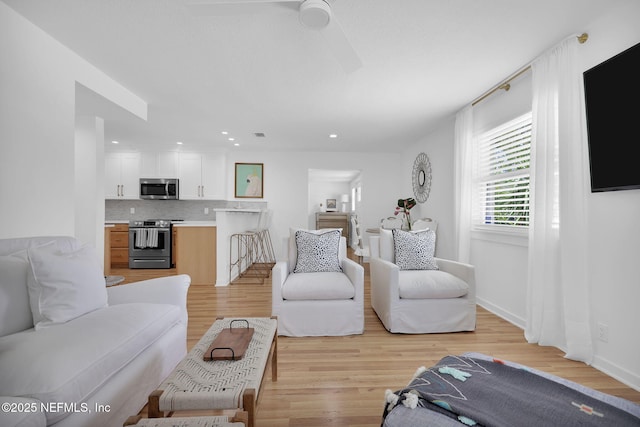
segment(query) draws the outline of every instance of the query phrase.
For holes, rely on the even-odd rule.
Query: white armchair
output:
[[[364,268],[346,256],[346,239],[339,236],[339,242],[335,242],[337,263],[342,271],[322,271],[298,272],[302,263],[298,264],[298,249],[295,238],[295,231],[305,232],[311,235],[318,236],[329,230],[292,230],[289,238],[285,240],[287,260],[277,262],[272,271],[272,314],[278,318],[278,334],[288,336],[337,336],[364,333]]]
[[[403,219],[399,217],[386,217],[388,218],[383,218],[380,223],[380,227],[384,229],[398,229],[402,228],[403,223]]]
[[[371,237],[370,241],[371,247],[371,305],[379,318],[387,330],[394,333],[433,333],[467,331],[475,331],[476,319],[476,295],[475,270],[472,265],[439,258],[434,258],[439,270],[402,270],[395,262],[395,255],[393,235],[391,230],[380,230],[380,235]]]
[[[412,230],[416,231],[417,230],[430,229],[434,231],[435,232],[437,232],[437,221],[435,221],[430,218],[422,218],[413,222],[412,226]]]

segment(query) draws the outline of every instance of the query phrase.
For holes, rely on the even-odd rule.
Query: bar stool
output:
[[[256,235],[256,240],[254,241],[258,255],[256,262],[267,264],[269,272],[275,263],[275,253],[273,247],[269,229],[270,229],[273,211],[269,209],[265,209],[260,212],[257,229],[252,230]]]
[[[266,209],[260,211],[256,228],[237,233],[231,234],[230,247],[230,269],[229,273],[230,279],[234,277],[233,272],[237,268],[237,279],[246,278],[255,278],[260,279],[263,284],[265,278],[270,276],[272,267],[275,265],[275,256],[269,230],[273,211]],[[234,247],[236,251],[234,257]]]
[[[254,261],[254,256],[253,251],[254,247],[253,243],[254,233],[246,231],[248,232],[243,232],[235,233],[230,236],[230,249],[229,258],[230,262],[229,267],[229,277],[230,281],[234,282],[234,270],[237,270],[237,274],[236,279],[242,278],[252,265]]]

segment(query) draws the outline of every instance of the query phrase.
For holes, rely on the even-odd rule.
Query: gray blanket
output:
[[[524,369],[515,368],[496,362],[460,356],[448,356],[415,378],[406,388],[395,393],[398,397],[397,404],[411,405],[412,400],[420,406],[433,410],[469,425],[496,426],[545,426],[549,425],[568,426],[640,426],[640,418],[564,385],[539,376]],[[385,408],[383,418],[394,408],[392,404]]]

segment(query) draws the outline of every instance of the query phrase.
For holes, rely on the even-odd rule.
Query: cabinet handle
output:
[[[201,192],[201,197],[204,197],[204,186],[201,186],[202,191]]]

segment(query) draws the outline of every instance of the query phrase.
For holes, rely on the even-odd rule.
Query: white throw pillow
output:
[[[90,245],[85,245],[76,250],[67,252],[60,251],[54,243],[29,249],[28,255],[31,268],[28,277],[29,298],[34,324],[36,330],[52,325],[66,322],[87,313],[107,306],[107,292],[103,273],[95,250]]]
[[[342,272],[339,256],[339,249],[341,233],[337,230],[326,231],[319,233],[312,233],[307,231],[299,230],[295,234],[295,239],[297,251],[297,256],[296,263],[293,273],[300,273],[327,272]]]
[[[402,270],[438,270],[437,264],[434,258],[435,246],[435,234],[431,229],[409,232],[397,229],[392,229],[394,244],[395,264]]]
[[[27,281],[29,265],[26,256],[23,258],[16,256],[0,256],[0,337],[22,331],[33,327],[32,315],[30,310],[28,290],[27,289]]]

